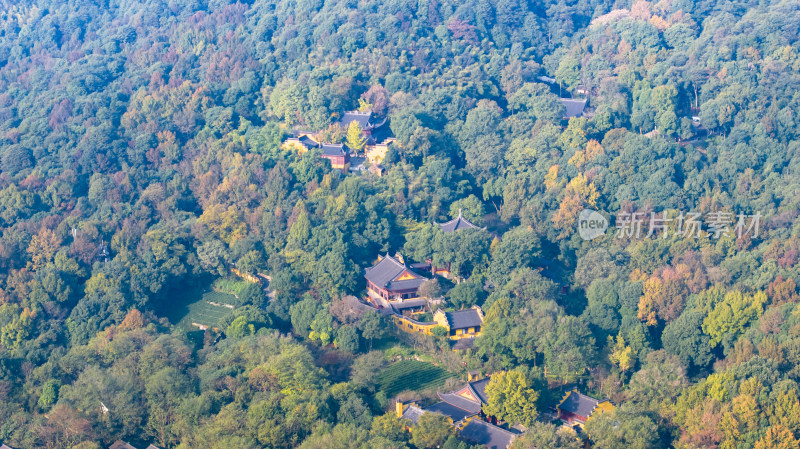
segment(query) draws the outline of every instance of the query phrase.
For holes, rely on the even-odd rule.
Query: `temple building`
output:
[[[350,151],[344,144],[324,143],[319,143],[305,133],[297,137],[288,138],[284,141],[281,147],[286,150],[294,150],[301,155],[313,149],[319,148],[323,152],[319,156],[330,161],[333,168],[346,172],[350,166]]]
[[[568,119],[576,117],[580,117],[584,115],[584,110],[587,103],[587,99],[578,99],[560,98],[561,101],[565,108],[565,113],[563,119]]]
[[[479,229],[486,229],[484,228],[480,228],[463,217],[462,210],[460,209],[457,217],[447,222],[439,223],[440,229],[445,233],[450,233],[462,230],[478,228]],[[431,260],[426,261],[431,264],[431,272],[436,275],[440,275],[446,277],[450,277],[450,264],[448,263],[443,266],[434,266]]]
[[[407,266],[403,261],[391,256],[387,255],[383,257],[372,267],[367,269],[365,275],[367,282],[367,290],[369,295],[383,299],[387,301],[400,301],[417,297],[417,291],[419,287],[426,279]]]
[[[485,392],[486,386],[491,379],[487,377],[481,380],[471,381],[467,382],[462,388],[448,393],[436,393],[441,401],[427,408],[427,410],[436,411],[450,417],[456,422],[460,421],[467,418],[478,415],[485,417],[482,411],[482,406],[488,402],[488,397]]]
[[[288,138],[283,142],[282,147],[284,149],[292,149],[296,150],[298,154],[303,154],[308,151],[314,148],[319,148],[320,144],[308,135],[306,134],[302,134],[297,137]]]
[[[472,308],[465,310],[450,312],[446,312],[439,309],[434,314],[434,321],[439,325],[447,329],[449,338],[455,340],[469,338],[473,338],[480,335],[484,316],[482,310],[479,306],[473,306]]]
[[[484,445],[491,449],[506,449],[517,435],[519,434],[496,425],[498,421],[492,417],[487,417],[482,411],[483,406],[488,400],[485,389],[490,380],[489,378],[479,380],[470,372],[470,380],[460,389],[447,393],[437,393],[440,401],[430,406],[422,408],[415,403],[396,402],[396,413],[398,417],[408,419],[412,424],[416,424],[423,413],[438,413],[448,418],[453,424],[460,439],[476,444]],[[409,430],[414,431],[413,426]]]
[[[465,423],[458,432],[460,438],[475,444],[482,445],[490,449],[506,449],[510,446],[517,434],[482,420],[470,418]]]
[[[341,120],[338,122],[339,126],[346,131],[352,122],[357,122],[362,131],[362,136],[367,139],[366,145],[374,145],[383,137],[379,131],[383,129],[383,125],[385,125],[387,120],[385,118],[381,120],[377,119],[371,111],[359,112],[361,111],[350,111],[344,113]]]
[[[350,164],[350,156],[349,151],[344,144],[335,144],[325,143],[321,145],[322,151],[321,157],[327,159],[331,162],[332,168],[341,170],[346,172],[349,168]]]
[[[603,413],[608,412],[614,409],[614,405],[609,400],[598,400],[580,393],[576,389],[567,393],[562,400],[556,407],[558,414],[558,418],[571,425],[577,425],[581,427],[593,417]]]
[[[374,165],[381,164],[384,160],[391,144],[397,140],[392,137],[388,137],[383,142],[379,143],[376,142],[374,145],[367,144],[365,148],[366,156],[370,163]]]

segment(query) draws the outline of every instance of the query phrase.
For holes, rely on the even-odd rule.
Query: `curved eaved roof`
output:
[[[459,210],[459,215],[454,219],[444,223],[438,223],[444,233],[448,233],[456,231],[462,229],[466,229],[477,228],[477,226],[465,219],[462,214],[462,210]]]
[[[365,275],[366,279],[379,287],[389,290],[401,290],[417,288],[426,280],[395,258],[387,255],[372,267],[367,269]],[[399,279],[406,273],[411,276],[407,279]]]
[[[594,410],[601,401],[582,394],[576,391],[572,391],[558,406],[559,409],[565,412],[571,413],[586,418],[590,417]]]

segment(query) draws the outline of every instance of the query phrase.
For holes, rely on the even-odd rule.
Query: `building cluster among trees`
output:
[[[342,1],[214,0],[168,1],[0,0],[0,442],[13,448],[102,449],[121,441],[134,447],[237,449],[421,448],[474,449],[479,444],[532,448],[764,449],[800,447],[800,143],[800,7],[796,0],[539,1],[501,0]],[[761,216],[759,232],[737,233],[731,223],[687,235],[683,225],[688,217]],[[577,220],[587,208],[609,219],[609,230],[589,241],[580,237]],[[615,217],[635,217],[663,225],[654,235],[617,233]],[[416,421],[397,416],[397,402],[423,410]],[[484,373],[480,391],[469,372]]]

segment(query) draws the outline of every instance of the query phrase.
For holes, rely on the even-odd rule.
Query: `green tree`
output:
[[[234,319],[228,327],[226,333],[228,337],[236,339],[242,338],[246,336],[253,335],[255,332],[255,326],[248,322],[247,317],[243,316],[239,316]]]
[[[616,343],[609,335],[609,346],[611,346],[611,351],[609,355],[609,360],[620,368],[624,372],[631,370],[636,362],[636,358],[633,352],[633,348],[625,344],[625,341],[621,334],[616,337]]]
[[[301,335],[307,335],[311,330],[311,326],[320,308],[319,303],[314,299],[307,295],[304,299],[291,306],[290,310],[291,322],[295,332]]]
[[[569,92],[575,89],[579,83],[580,79],[580,70],[579,66],[580,62],[576,56],[572,54],[567,54],[561,59],[555,72],[555,77],[560,86],[564,86]]]
[[[537,421],[527,428],[526,432],[512,442],[511,449],[580,449],[584,447],[580,439],[572,432],[568,430],[563,430],[552,424]]]
[[[697,310],[687,309],[674,321],[668,324],[662,333],[662,344],[665,350],[679,357],[683,364],[689,368],[705,368],[713,359],[709,337],[702,332],[703,314]]]
[[[510,371],[494,373],[485,389],[488,397],[488,404],[484,405],[483,410],[486,414],[513,423],[519,423],[529,427],[535,422],[537,414],[536,405],[539,395],[533,388],[526,374],[520,367]]]
[[[721,342],[726,342],[726,346],[731,346],[733,341],[746,329],[747,325],[761,316],[767,298],[765,292],[757,292],[752,295],[747,295],[737,290],[733,290],[726,293],[722,301],[715,305],[703,322],[702,329],[710,338],[709,342],[711,346],[715,346]]]
[[[441,446],[453,432],[452,421],[447,417],[438,413],[427,412],[422,414],[419,419],[416,426],[413,427],[411,433],[412,434],[411,443],[420,448],[433,448]]]
[[[754,449],[796,449],[800,448],[800,443],[789,429],[779,425],[769,427],[763,437],[755,444]]]
[[[447,294],[449,302],[457,309],[467,309],[479,303],[485,298],[486,294],[481,283],[472,279],[460,283],[453,287]]]
[[[362,337],[369,341],[369,349],[371,352],[374,339],[382,337],[385,332],[384,325],[380,317],[377,312],[370,310],[362,314],[360,321],[359,319],[358,327],[361,331]]]
[[[658,426],[649,416],[622,411],[616,409],[611,412],[602,414],[589,420],[585,426],[586,433],[590,435],[595,445],[607,449],[658,449],[664,447]]]
[[[490,272],[491,279],[498,285],[506,283],[514,269],[533,267],[541,253],[541,244],[539,239],[534,232],[528,229],[518,227],[504,234],[500,242],[493,246],[491,253]]]
[[[461,214],[475,225],[480,226],[483,222],[483,218],[485,214],[485,209],[483,204],[475,195],[470,195],[467,197],[453,202],[450,207],[450,217],[455,218],[460,214]]]
[[[358,333],[355,327],[348,325],[342,325],[337,329],[335,342],[336,346],[345,351],[353,353],[357,352],[359,348],[359,338]]]
[[[48,379],[44,384],[42,388],[42,392],[38,400],[38,406],[45,410],[49,409],[51,406],[55,404],[58,398],[58,392],[61,384],[58,380],[54,379]]]
[[[408,433],[406,429],[407,421],[399,419],[395,414],[390,412],[385,414],[374,417],[373,420],[370,431],[370,435],[373,437],[383,437],[393,441],[404,441],[408,439]]]
[[[386,367],[387,363],[383,352],[377,351],[371,351],[356,358],[353,363],[351,369],[351,382],[360,388],[363,388],[369,391],[374,391],[376,387],[374,380],[379,373]]]

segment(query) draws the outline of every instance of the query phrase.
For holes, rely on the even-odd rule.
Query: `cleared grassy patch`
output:
[[[215,291],[225,293],[236,296],[240,296],[244,288],[246,288],[250,283],[242,279],[234,277],[228,277],[224,278],[219,278],[214,281],[211,288]]]
[[[409,390],[415,391],[419,391],[438,388],[442,386],[447,378],[452,377],[452,374],[445,370],[430,363],[412,360],[396,362],[383,371],[378,377],[377,381],[379,390],[385,393],[387,397],[392,397],[401,392]]]
[[[179,324],[188,329],[193,327],[192,323],[195,323],[211,327],[217,327],[222,318],[232,313],[233,309],[238,305],[238,300],[232,295],[224,293],[211,291],[204,293],[198,301],[186,305],[188,310],[185,316],[181,319]]]

